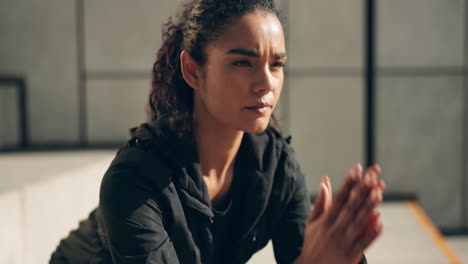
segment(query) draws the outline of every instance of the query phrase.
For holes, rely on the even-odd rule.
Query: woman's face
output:
[[[204,74],[199,89],[195,89],[195,113],[197,118],[208,118],[221,125],[237,130],[254,133],[265,130],[269,122],[270,117],[278,101],[283,84],[283,69],[286,59],[286,54],[284,38],[282,27],[278,19],[275,15],[260,11],[248,14],[236,19],[218,39],[207,45],[205,53],[207,57],[207,61],[204,67]]]

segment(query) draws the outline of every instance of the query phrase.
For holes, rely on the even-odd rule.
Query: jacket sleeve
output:
[[[284,212],[280,219],[278,226],[273,233],[272,236],[275,258],[278,264],[289,264],[294,262],[296,258],[300,255],[304,238],[305,225],[311,208],[311,203],[309,194],[307,189],[304,175],[298,163],[292,154],[289,160],[285,161],[286,165],[284,171],[287,177],[289,176],[292,182],[286,192],[290,192],[291,193],[289,201],[287,204]],[[368,264],[364,255],[359,264]]]
[[[112,257],[114,263],[179,263],[174,247],[164,227],[160,206],[154,194],[144,182],[138,182],[138,178],[139,171],[134,168],[118,165],[110,168],[106,174],[101,185],[100,200],[100,209],[102,213],[102,222],[106,237],[106,243]]]
[[[305,181],[304,176],[297,162],[288,158],[285,162],[285,166],[282,172],[290,184],[285,185],[282,193],[285,193],[287,203],[278,223],[277,226],[272,234],[272,239],[275,257],[278,264],[288,264],[293,263],[296,258],[300,255],[304,238],[304,233],[305,225],[311,206],[310,200]]]

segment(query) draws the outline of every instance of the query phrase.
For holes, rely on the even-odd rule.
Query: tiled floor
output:
[[[100,181],[116,151],[78,151],[70,152],[0,154],[0,206],[3,216],[0,221],[0,264],[12,264],[47,263],[50,254],[62,237],[66,236],[69,231],[77,226],[79,220],[83,218],[96,206]],[[438,263],[451,263],[446,248],[444,253],[442,248],[445,244],[451,253],[463,263],[468,263],[468,237],[453,237],[437,242],[421,222],[407,203],[386,203],[381,206],[385,229],[384,234],[366,252],[369,263]],[[266,264],[275,263],[271,242],[266,248],[256,254],[248,263],[253,264]]]
[[[386,264],[386,263],[431,264],[454,263],[468,263],[468,237],[461,237],[445,239],[441,245],[432,238],[429,232],[425,229],[411,210],[406,202],[400,203],[383,203],[381,210],[385,228],[383,234],[365,253],[369,263]],[[272,251],[272,244],[270,243],[266,248],[256,254],[249,262],[249,264],[261,264],[274,263],[274,257]],[[449,247],[454,256],[446,256],[441,248],[444,244]],[[459,262],[453,260],[457,258]]]
[[[462,263],[468,263],[468,236],[464,236],[452,237],[453,236],[446,238],[447,241],[450,248],[454,250],[456,254],[462,261]]]

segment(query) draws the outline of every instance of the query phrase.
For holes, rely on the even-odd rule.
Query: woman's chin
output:
[[[249,133],[259,133],[265,131],[268,125],[268,119],[267,121],[263,120],[256,120],[255,122],[244,127],[243,131]]]

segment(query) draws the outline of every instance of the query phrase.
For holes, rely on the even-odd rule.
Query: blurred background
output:
[[[383,170],[383,177],[387,184],[386,201],[416,200],[435,226],[447,239],[466,239],[452,247],[468,251],[468,145],[467,31],[468,25],[468,0],[279,0],[277,4],[285,16],[288,57],[283,93],[277,111],[286,135],[292,135],[292,142],[307,178],[307,184],[312,195],[316,194],[321,176],[328,175],[337,189],[349,167],[358,161],[366,165],[378,162]],[[152,65],[161,42],[161,25],[171,15],[175,14],[179,1],[162,0],[114,1],[64,0],[0,0],[0,207],[4,211],[0,226],[0,246],[6,253],[0,253],[0,263],[43,263],[58,243],[96,205],[100,180],[116,151],[128,138],[128,129],[147,120],[144,108],[149,90]]]

